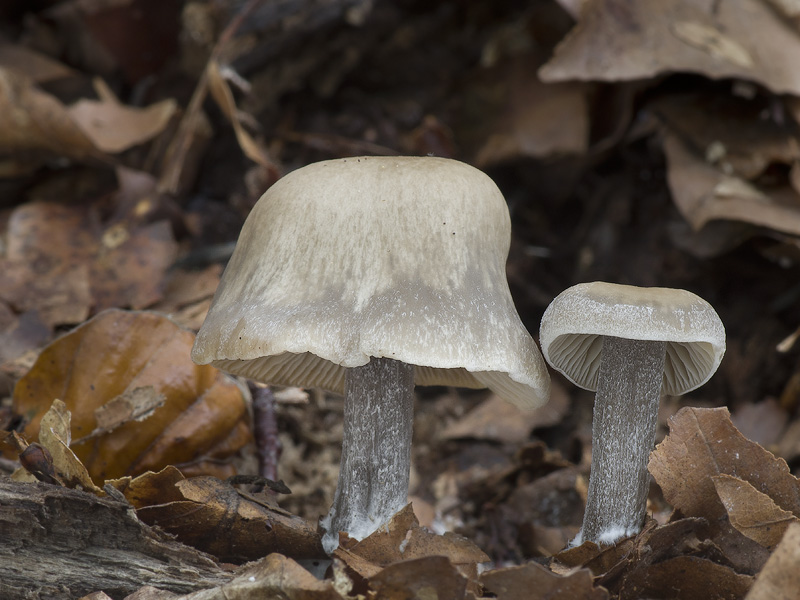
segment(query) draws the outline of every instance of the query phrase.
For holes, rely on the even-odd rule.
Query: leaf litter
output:
[[[209,553],[208,560],[255,563],[228,569],[228,582],[193,594],[141,584],[128,598],[234,598],[277,593],[299,598],[411,597],[774,598],[797,596],[797,451],[796,353],[789,343],[777,359],[773,349],[800,324],[795,301],[799,176],[797,75],[785,62],[798,45],[797,12],[790,3],[752,0],[739,4],[597,0],[540,3],[517,11],[504,3],[461,11],[448,5],[438,12],[349,1],[334,9],[309,1],[285,4],[291,19],[253,1],[235,8],[201,1],[177,7],[141,0],[89,3],[67,0],[19,21],[20,41],[0,44],[0,179],[6,194],[0,210],[0,375],[20,390],[0,405],[4,439],[2,473],[25,465],[29,478],[112,496],[133,506],[139,518]],[[177,409],[167,384],[195,368],[187,363],[191,332],[175,345],[138,321],[152,314],[108,309],[156,309],[191,330],[201,324],[235,233],[258,195],[285,171],[315,160],[362,152],[431,153],[477,162],[499,180],[509,200],[515,232],[508,270],[523,318],[531,331],[552,295],[578,280],[602,279],[697,288],[728,313],[729,365],[689,404],[730,405],[742,430],[790,462],[777,458],[738,432],[725,411],[691,408],[677,413],[652,459],[651,517],[640,534],[603,549],[591,544],[565,549],[581,524],[589,462],[587,398],[560,383],[545,410],[520,416],[484,393],[420,390],[415,427],[413,502],[371,540],[344,540],[332,561],[318,554],[316,520],[328,507],[339,461],[341,399],[302,389],[276,395],[278,468],[294,493],[285,496],[226,482],[227,474],[255,472],[250,423],[240,389],[217,374],[195,372]],[[143,459],[131,461],[126,447],[138,437],[151,440]],[[111,366],[119,389],[92,390]],[[132,327],[122,333],[104,321],[111,314]],[[205,384],[228,390],[210,404]],[[19,399],[38,377],[34,402]],[[144,36],[149,20],[157,17],[163,27]],[[121,598],[86,588],[80,596]],[[143,360],[152,364],[149,376],[134,367]],[[58,377],[79,381],[71,394]],[[48,429],[37,440],[35,420]]]

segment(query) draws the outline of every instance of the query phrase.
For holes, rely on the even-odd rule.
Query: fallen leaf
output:
[[[160,499],[156,489],[147,496],[148,505],[141,505],[145,496],[140,492],[137,496],[137,514],[142,521],[161,528],[185,543],[217,557],[224,562],[240,564],[263,556],[272,552],[279,552],[297,558],[321,558],[325,556],[316,524],[268,504],[264,495],[258,497],[240,493],[230,485],[212,477],[197,477],[188,479],[179,478],[172,483],[173,489],[163,489],[164,494]],[[171,474],[165,473],[166,478],[149,476],[148,486],[171,479]],[[126,495],[141,486],[134,480],[124,487]]]
[[[685,407],[669,419],[670,434],[656,447],[650,457],[649,470],[662,490],[667,501],[684,515],[702,517],[711,520],[727,516],[727,512],[717,494],[713,478],[718,475],[731,475],[749,483],[757,490],[768,496],[782,509],[800,517],[800,486],[783,459],[778,458],[757,444],[744,438],[733,425],[725,408],[708,409]]]
[[[677,136],[667,134],[663,142],[668,164],[668,181],[673,198],[678,209],[696,231],[716,219],[740,221],[794,235],[800,235],[800,196],[787,185],[777,189],[770,189],[768,193],[742,178],[724,174],[691,151]]]
[[[102,491],[95,486],[87,470],[80,460],[70,448],[71,442],[71,415],[64,402],[56,398],[50,408],[41,419],[39,434],[39,441],[44,448],[48,450],[52,459],[52,463],[60,484],[66,487],[81,489],[102,495]]]
[[[543,407],[529,411],[522,411],[494,394],[459,420],[447,426],[441,434],[442,439],[470,438],[488,440],[515,445],[521,444],[527,440],[534,429],[553,426],[561,422],[570,406],[569,397],[563,389],[554,387],[554,391],[549,402]]]
[[[370,587],[376,593],[378,598],[389,600],[411,600],[417,598],[434,598],[438,600],[462,600],[465,596],[467,582],[447,559],[439,555],[394,563],[368,579]]]
[[[624,0],[596,0],[585,3],[577,24],[557,48],[552,58],[539,70],[542,81],[589,80],[615,81],[651,78],[663,73],[685,72],[701,74],[713,79],[736,78],[754,81],[777,93],[800,94],[800,75],[796,68],[794,57],[800,54],[800,38],[795,30],[761,0],[717,3],[711,0],[641,0],[635,3]]]
[[[500,600],[602,600],[610,598],[608,592],[604,588],[594,586],[592,574],[588,569],[573,570],[568,575],[558,575],[535,563],[528,563],[520,566],[493,570],[481,574],[480,580],[484,587]]]
[[[793,523],[788,526],[781,541],[756,578],[755,582],[744,600],[796,600],[800,595],[800,524]]]
[[[724,34],[716,27],[693,21],[679,21],[671,24],[672,33],[682,41],[700,50],[714,58],[721,61],[726,61],[744,69],[751,69],[754,65],[754,60],[746,48],[734,39]]]
[[[800,157],[800,141],[794,130],[775,118],[765,118],[765,114],[770,116],[775,109],[766,100],[745,98],[736,95],[707,92],[672,94],[650,103],[649,107],[667,127],[683,141],[686,147],[695,149],[702,161],[715,167],[721,174],[739,177],[749,181],[756,179],[772,165],[793,165]]]
[[[60,79],[77,76],[78,72],[68,67],[62,63],[40,52],[22,45],[0,42],[0,67],[4,68],[26,77],[36,83],[43,83]]]
[[[110,159],[100,151],[74,122],[61,102],[53,96],[37,88],[30,79],[0,66],[0,155],[7,154],[20,164],[22,169],[26,165],[33,169],[46,161],[56,157],[64,157],[78,161],[94,161],[98,163],[110,163]]]
[[[20,312],[36,310],[47,326],[81,323],[94,311],[115,307],[146,308],[161,299],[166,272],[175,259],[178,249],[168,222],[160,221],[142,226],[131,226],[122,221],[105,228],[97,222],[96,213],[83,207],[44,202],[31,202],[16,208],[9,219],[6,258],[0,261],[0,297]]]
[[[126,106],[120,102],[102,79],[96,78],[93,83],[100,100],[82,99],[70,106],[67,110],[73,121],[78,125],[98,149],[111,154],[119,153],[152,139],[164,130],[177,111],[177,103],[170,98],[144,108]]]
[[[710,600],[724,600],[741,598],[749,591],[754,577],[739,574],[729,567],[717,564],[709,560],[690,556],[679,556],[633,572],[625,581],[619,596],[620,600],[639,600],[643,598],[671,600],[696,600],[700,598]]]
[[[134,309],[143,309],[156,303],[163,295],[163,278],[177,255],[177,246],[169,223],[164,220],[131,230],[121,224],[117,225],[117,235],[123,236],[123,241],[116,243],[108,237],[109,229],[102,237],[102,245],[95,260],[91,265],[92,293],[97,311],[114,307],[130,307]]]
[[[755,489],[750,483],[729,475],[719,475],[712,478],[718,495],[727,512],[731,525],[743,534],[763,546],[772,549],[779,543],[786,530],[791,524],[800,522],[797,516],[778,507],[769,496]]]
[[[31,440],[37,439],[41,420],[54,398],[61,398],[72,413],[73,449],[96,481],[159,469],[168,464],[178,465],[191,474],[211,473],[226,477],[233,474],[233,468],[225,462],[251,440],[246,401],[241,388],[232,380],[214,368],[194,365],[188,356],[195,335],[156,313],[108,310],[44,348],[31,370],[16,384],[12,409],[25,420],[24,435]],[[95,410],[119,395],[152,385],[156,394],[166,396],[165,404],[144,421],[131,420],[107,433],[80,441],[98,428]]]

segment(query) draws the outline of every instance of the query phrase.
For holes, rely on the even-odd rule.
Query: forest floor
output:
[[[291,598],[746,598],[753,600],[800,597],[800,311],[800,14],[777,1],[558,0],[474,2],[403,0],[193,0],[9,0],[0,10],[0,437],[0,597],[121,599],[286,597]],[[351,155],[430,155],[459,159],[489,173],[507,198],[513,231],[507,274],[519,317],[537,340],[542,313],[557,294],[578,282],[597,281],[688,289],[711,303],[726,326],[727,350],[718,371],[704,386],[682,397],[662,398],[646,525],[640,534],[603,548],[590,543],[565,550],[581,526],[589,473],[593,395],[552,371],[552,400],[540,409],[524,413],[485,390],[417,387],[411,485],[413,507],[366,541],[345,540],[332,561],[321,555],[316,523],[330,505],[337,479],[342,436],[342,397],[310,389],[238,387],[215,371],[193,367],[188,355],[246,215],[265,190],[287,172],[316,161]]]

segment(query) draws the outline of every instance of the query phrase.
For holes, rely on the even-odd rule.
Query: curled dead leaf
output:
[[[115,154],[152,139],[163,131],[177,111],[177,104],[174,100],[168,99],[144,108],[126,106],[119,101],[102,79],[96,78],[93,83],[100,100],[81,99],[67,109],[70,116],[97,148],[108,153]]]
[[[759,491],[749,483],[731,475],[720,475],[712,477],[717,493],[727,512],[731,525],[743,534],[765,547],[774,548],[781,540],[788,527],[793,523],[800,523],[800,519],[788,511],[782,509],[766,494]]]
[[[225,462],[250,441],[247,402],[240,387],[216,369],[194,365],[188,356],[194,336],[165,317],[155,313],[108,310],[44,348],[31,370],[18,382],[14,392],[13,410],[27,422],[22,434],[34,441],[40,435],[42,419],[54,398],[61,398],[72,414],[73,449],[95,481],[158,469],[169,464],[180,466],[187,473],[210,473],[225,477],[233,474],[233,467]],[[136,411],[130,412],[126,423],[116,422],[113,430],[87,437],[98,428],[97,410],[121,395],[152,386],[155,395],[164,395],[165,401],[149,418],[138,422]]]

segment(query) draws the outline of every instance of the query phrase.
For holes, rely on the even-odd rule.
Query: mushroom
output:
[[[600,282],[578,284],[559,294],[546,309],[541,322],[540,339],[543,354],[550,365],[580,387],[596,392],[592,432],[592,456],[587,502],[582,529],[572,544],[577,545],[587,540],[602,544],[611,544],[624,537],[638,533],[643,523],[650,481],[647,469],[648,456],[655,443],[658,409],[661,395],[681,395],[703,385],[715,372],[725,352],[725,331],[721,320],[710,304],[693,293],[678,289],[638,287]]]
[[[359,540],[373,532],[407,503],[413,411],[413,384],[490,388],[500,396],[524,409],[538,407],[549,398],[549,377],[546,364],[515,310],[504,271],[510,244],[510,218],[504,198],[492,180],[479,170],[458,161],[432,157],[355,157],[310,164],[283,177],[264,194],[248,216],[191,354],[195,361],[266,383],[320,388],[344,394],[344,430],[340,473],[332,508],[322,523],[324,548],[331,553],[338,545],[340,530]]]

